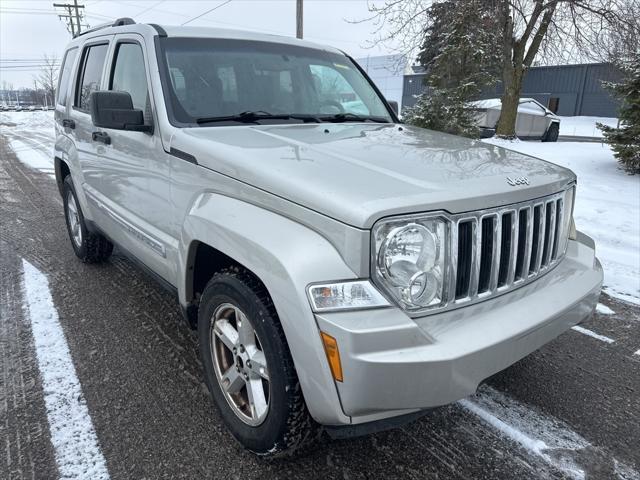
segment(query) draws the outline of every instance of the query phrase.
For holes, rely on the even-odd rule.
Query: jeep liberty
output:
[[[394,110],[355,61],[337,49],[291,38],[222,29],[149,25],[124,19],[81,33],[67,46],[61,71],[55,113],[55,170],[73,251],[84,262],[103,262],[115,246],[177,295],[184,316],[197,332],[206,383],[228,429],[243,446],[262,456],[294,451],[326,431],[333,437],[353,436],[395,426],[474,393],[481,381],[516,362],[590,316],[596,306],[603,277],[592,240],[575,229],[572,214],[577,179],[571,171],[554,164],[477,141],[403,125]]]

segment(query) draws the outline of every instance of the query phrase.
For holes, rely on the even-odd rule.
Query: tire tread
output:
[[[271,458],[286,457],[312,444],[321,435],[321,429],[308,412],[300,384],[288,346],[284,332],[271,297],[262,283],[248,270],[239,266],[231,266],[222,269],[215,274],[205,288],[201,298],[206,298],[214,293],[217,279],[226,276],[230,276],[241,282],[252,291],[273,320],[273,325],[285,350],[283,358],[288,374],[286,384],[294,387],[288,391],[294,391],[289,396],[288,417],[286,430],[283,435],[281,443],[277,443],[267,452],[253,452],[258,455]]]

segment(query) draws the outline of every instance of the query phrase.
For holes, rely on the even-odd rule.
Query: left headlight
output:
[[[372,269],[376,283],[409,310],[422,309],[441,305],[446,297],[447,271],[449,252],[449,221],[441,216],[430,216],[381,220],[374,227],[372,236],[374,253]]]

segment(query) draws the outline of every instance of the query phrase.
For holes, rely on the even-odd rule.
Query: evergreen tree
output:
[[[418,58],[419,63],[425,68],[427,89],[418,99],[416,105],[405,113],[405,120],[409,123],[422,127],[470,137],[477,137],[480,133],[475,121],[476,112],[468,104],[479,95],[483,88],[496,82],[499,72],[500,59],[499,40],[493,32],[500,28],[498,24],[498,17],[492,2],[485,0],[448,0],[443,2],[433,4],[429,9],[430,22],[425,31],[424,39]]]
[[[620,120],[619,128],[610,127],[599,123],[598,127],[603,131],[605,142],[609,144],[614,151],[614,155],[618,160],[619,164],[628,172],[632,174],[640,173],[640,54],[627,65],[622,67],[625,77],[624,82],[619,84],[604,84],[623,102],[619,112]]]

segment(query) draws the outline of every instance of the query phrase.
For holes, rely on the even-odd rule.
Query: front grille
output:
[[[445,300],[443,307],[467,303],[502,293],[536,278],[558,262],[564,254],[567,232],[563,232],[565,210],[564,205],[565,192],[509,206],[452,216],[452,236],[449,298]]]

